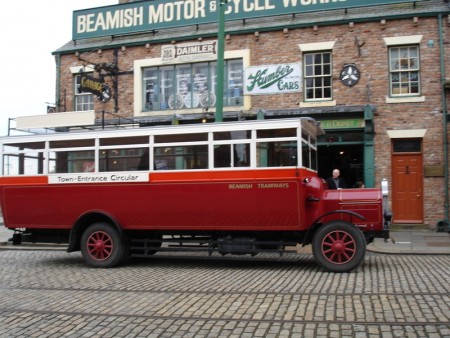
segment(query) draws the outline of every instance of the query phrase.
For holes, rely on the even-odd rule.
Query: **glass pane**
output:
[[[154,164],[155,170],[180,170],[203,169],[208,169],[208,145],[198,145],[196,146],[187,146],[165,147],[158,147],[154,148]]]
[[[322,70],[322,66],[320,65],[316,65],[314,68],[314,75],[321,75],[323,74]]]
[[[39,149],[45,149],[45,142],[26,142],[22,143],[4,144],[4,150],[5,154],[6,152],[10,153],[11,152],[16,153],[21,150],[25,150],[30,149],[34,150]]]
[[[246,139],[250,139],[251,137],[251,131],[247,130],[239,131],[238,129],[237,131],[215,132],[213,135],[213,139],[216,140],[229,140]]]
[[[214,146],[214,167],[218,168],[231,167],[232,163],[231,162],[231,150],[232,148],[230,144],[225,144],[223,145],[218,145]]]
[[[231,60],[227,62],[227,67],[228,73],[227,71],[228,87],[227,92],[228,100],[227,105],[231,106],[236,105],[241,105],[243,102],[243,67],[242,60]]]
[[[159,109],[178,109],[182,107],[183,102],[182,98],[175,94],[174,79],[175,72],[173,66],[169,66],[167,67],[161,67],[160,72],[160,82],[161,92],[160,105]]]
[[[210,107],[214,100],[212,100],[209,94],[211,86],[210,83],[210,71],[208,63],[199,63],[193,65],[193,100],[192,107],[196,107],[200,106],[205,107]]]
[[[317,64],[322,64],[322,55],[321,53],[317,53],[315,54],[314,55],[314,63]]]
[[[185,134],[163,135],[155,135],[155,143],[171,143],[192,142],[207,141],[208,139],[208,134],[206,133],[195,133],[193,134]]]
[[[287,141],[285,142],[261,142],[257,143],[257,167],[269,167],[292,166],[297,166],[297,142],[292,142]]]
[[[407,152],[421,152],[421,143],[422,145],[421,139],[396,139],[394,140],[393,141],[393,151],[397,153],[400,152],[400,153]]]
[[[62,152],[55,152],[56,158],[55,173],[72,173],[91,172],[95,172],[95,164],[94,151],[66,151]]]
[[[302,142],[302,167],[310,168],[310,158],[309,147],[307,143]]]
[[[230,144],[214,145],[214,166],[219,168],[228,167],[242,167],[250,165],[250,144],[247,143],[243,144]]]
[[[43,173],[43,169],[44,157],[42,152],[26,152],[16,155],[4,155],[3,160],[3,174],[8,176],[9,175],[35,175]]]
[[[234,146],[233,144],[234,155],[234,159],[233,164],[234,162],[234,167],[246,167],[250,165],[250,145],[248,144],[235,144]]]
[[[143,101],[144,99],[143,105],[144,111],[147,111],[159,109],[159,97],[158,74],[158,68],[148,68],[143,70],[143,92],[144,90]]]
[[[181,96],[182,102],[180,108],[192,108],[194,103],[192,97],[192,84],[191,65],[176,65],[176,93]]]
[[[117,145],[140,144],[144,144],[149,142],[149,137],[147,136],[138,136],[136,137],[124,137],[110,138],[106,138],[100,139],[100,146]]]
[[[110,171],[127,171],[144,170],[148,169],[148,148],[132,148],[128,149],[120,149],[104,150],[100,151],[99,164],[99,172]],[[143,163],[141,163],[141,160],[145,161],[145,156],[147,156],[147,168],[145,168]]]
[[[50,141],[50,148],[67,148],[86,147],[92,147],[96,144],[94,139],[81,139],[79,140],[66,140],[54,141]]]
[[[297,133],[297,129],[293,128],[288,128],[290,129],[282,129],[262,130],[257,130],[257,138],[272,138],[291,137],[296,137]]]

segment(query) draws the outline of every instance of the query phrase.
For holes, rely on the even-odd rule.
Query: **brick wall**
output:
[[[251,53],[251,66],[257,65],[302,62],[299,44],[330,41],[335,41],[333,52],[333,97],[338,105],[364,105],[369,103],[376,106],[375,123],[375,145],[376,183],[383,178],[391,179],[391,143],[386,131],[390,129],[427,129],[423,144],[423,165],[440,165],[444,162],[443,151],[443,123],[439,53],[438,22],[436,18],[420,18],[418,25],[414,25],[412,19],[388,21],[382,26],[380,22],[362,23],[355,23],[352,28],[348,25],[322,26],[316,31],[311,28],[290,29],[285,35],[282,30],[271,32],[260,32],[257,40],[254,34],[232,36],[226,43],[225,51],[249,49]],[[386,97],[389,93],[388,66],[388,50],[382,37],[406,36],[404,35],[422,35],[420,50],[422,94],[426,102],[418,103],[390,104],[386,103]],[[437,220],[444,218],[444,179],[440,177],[424,178],[425,222],[433,227]],[[303,93],[295,94],[252,96],[251,110],[256,112],[259,108],[270,109],[290,109],[299,107]],[[160,46],[154,43],[147,49],[144,42],[141,46],[127,47],[125,52],[119,49],[119,71],[133,71],[133,60],[160,57]],[[60,83],[62,97],[64,89],[67,111],[73,110],[73,77],[68,67],[83,65],[74,54],[61,56]],[[119,77],[119,115],[133,117],[133,75],[124,75]],[[346,87],[339,82],[339,73],[345,63],[355,63],[361,72],[361,79],[355,87]],[[105,48],[100,55],[96,52],[80,55],[94,63],[109,62],[113,61],[113,51]],[[443,30],[445,53],[446,78],[450,78],[450,58],[449,27],[445,26]],[[99,102],[95,102],[95,111],[114,111],[114,99],[105,104]],[[428,46],[429,41],[435,42],[433,47]],[[112,88],[111,80],[107,79]],[[355,41],[359,42],[359,49]]]

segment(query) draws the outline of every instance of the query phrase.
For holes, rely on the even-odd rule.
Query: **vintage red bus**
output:
[[[129,129],[47,133],[42,135],[9,136],[0,139],[0,203],[6,228],[15,229],[14,244],[24,241],[55,243],[68,243],[68,252],[80,250],[87,264],[94,267],[113,267],[130,257],[150,256],[159,251],[178,250],[204,251],[209,254],[255,254],[259,252],[280,251],[286,246],[312,244],[313,255],[318,264],[329,271],[341,272],[352,270],[363,261],[367,243],[378,237],[388,238],[390,217],[381,189],[362,189],[328,190],[323,180],[317,176],[317,136],[324,132],[311,117],[280,120],[246,121],[223,123],[150,127]]]

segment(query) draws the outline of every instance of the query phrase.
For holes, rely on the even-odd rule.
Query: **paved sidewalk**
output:
[[[399,230],[399,231],[390,231],[390,239],[386,241],[382,239],[375,239],[373,243],[369,244],[367,248],[369,251],[390,254],[450,254],[450,233],[446,232],[421,231]]]

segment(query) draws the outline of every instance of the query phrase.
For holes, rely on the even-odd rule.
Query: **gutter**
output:
[[[449,216],[449,176],[448,153],[448,140],[447,123],[448,125],[447,116],[446,91],[447,83],[445,77],[445,60],[444,43],[443,32],[444,28],[443,25],[442,14],[439,14],[438,19],[438,28],[440,52],[441,83],[442,84],[441,93],[442,102],[443,118],[443,128],[444,172],[444,187],[445,192],[444,205],[445,218],[443,221],[447,227],[447,231],[450,231]]]

